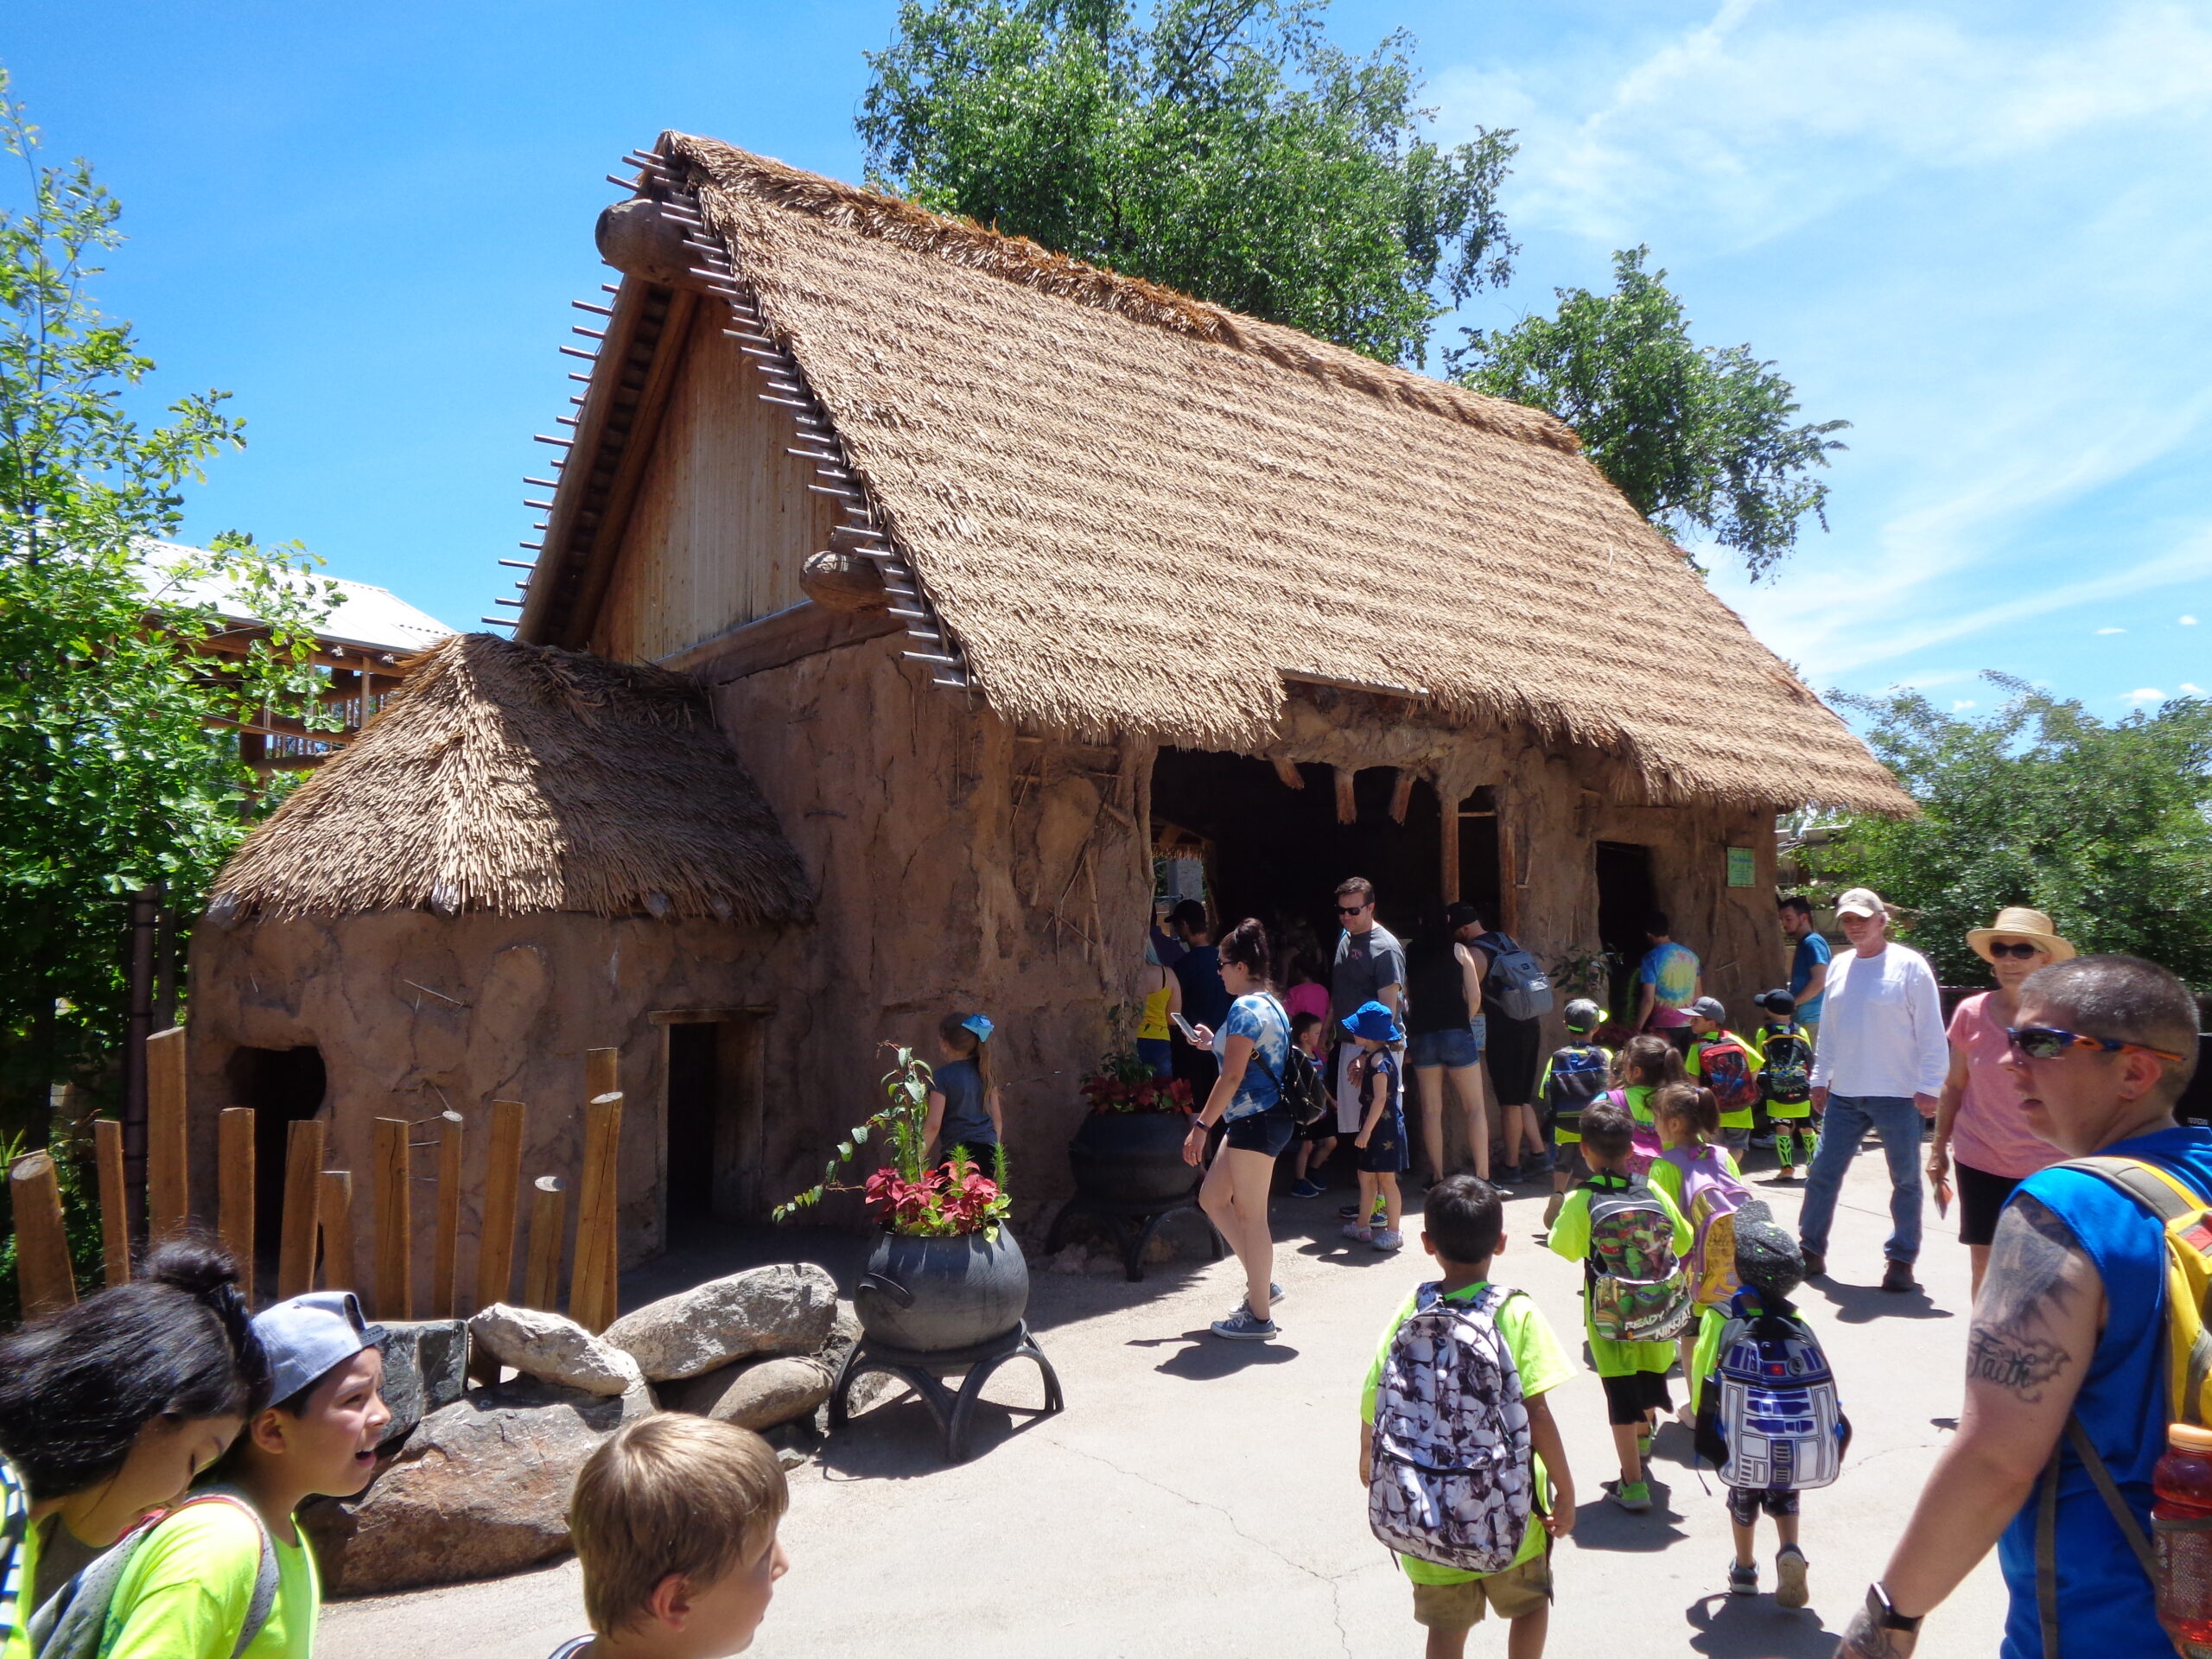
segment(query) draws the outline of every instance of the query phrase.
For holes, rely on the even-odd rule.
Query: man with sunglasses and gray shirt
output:
[[[1881,1138],[1891,1175],[1892,1231],[1884,1248],[1887,1263],[1880,1288],[1902,1294],[1916,1287],[1912,1270],[1921,1243],[1923,1191],[1920,1171],[1923,1122],[1934,1117],[1948,1070],[1948,1050],[1936,976],[1925,957],[1888,938],[1889,912],[1878,893],[1854,887],[1839,898],[1836,916],[1853,949],[1830,964],[1811,1080],[1813,1110],[1825,1116],[1821,1139],[1809,1171],[1799,1224],[1807,1277],[1823,1277],[1833,1216],[1844,1178],[1870,1128]]]

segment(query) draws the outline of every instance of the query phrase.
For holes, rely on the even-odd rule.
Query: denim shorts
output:
[[[1279,1105],[1265,1110],[1226,1121],[1225,1142],[1230,1149],[1259,1153],[1269,1158],[1279,1157],[1289,1144],[1297,1126],[1288,1109]]]
[[[1481,1061],[1483,1043],[1471,1022],[1467,1027],[1412,1034],[1408,1040],[1408,1064],[1414,1067],[1439,1067],[1455,1068],[1475,1065]]]

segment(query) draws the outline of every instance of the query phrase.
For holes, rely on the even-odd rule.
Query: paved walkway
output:
[[[880,1405],[796,1478],[785,1538],[793,1560],[753,1651],[767,1659],[942,1651],[1067,1659],[1152,1659],[1165,1650],[1260,1659],[1378,1659],[1421,1651],[1405,1585],[1368,1533],[1356,1469],[1356,1390],[1383,1322],[1427,1262],[1414,1246],[1395,1259],[1338,1241],[1332,1198],[1275,1203],[1284,1338],[1273,1344],[1224,1344],[1204,1331],[1236,1297],[1234,1263],[1154,1268],[1147,1282],[1040,1274],[1031,1313],[1069,1395],[1064,1415],[986,1412],[970,1463],[943,1468],[925,1410],[911,1398]],[[1659,1508],[1634,1517],[1599,1501],[1598,1482],[1614,1474],[1600,1389],[1586,1371],[1554,1395],[1583,1499],[1576,1531],[1558,1554],[1551,1653],[1622,1659],[1692,1652],[1725,1659],[1823,1659],[1887,1554],[1959,1408],[1967,1269],[1952,1224],[1929,1212],[1923,1295],[1878,1292],[1888,1198],[1878,1153],[1859,1158],[1838,1217],[1832,1279],[1802,1298],[1830,1349],[1856,1435],[1841,1482],[1804,1500],[1814,1605],[1798,1613],[1724,1593],[1729,1532],[1721,1498],[1688,1466],[1688,1435],[1670,1426],[1656,1451]],[[332,1606],[318,1643],[326,1659],[435,1652],[444,1659],[538,1659],[584,1627],[574,1562],[490,1583]],[[1533,1243],[1542,1201],[1532,1190],[1509,1205],[1509,1244],[1496,1276],[1529,1290],[1571,1343],[1579,1336],[1579,1269]],[[1923,1651],[1978,1659],[1997,1653],[2005,1592],[1989,1561],[1926,1626]],[[1010,1366],[992,1391],[1016,1405],[1040,1401],[1033,1374]],[[1765,1191],[1785,1225],[1794,1219],[1801,1187]],[[1503,1630],[1483,1630],[1470,1652],[1503,1653]],[[1771,1589],[1771,1530],[1764,1530],[1763,1582]]]

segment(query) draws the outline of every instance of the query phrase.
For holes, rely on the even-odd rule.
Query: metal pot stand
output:
[[[1058,1414],[1065,1408],[1065,1400],[1056,1372],[1023,1321],[998,1337],[963,1348],[929,1351],[899,1349],[863,1337],[843,1360],[828,1402],[828,1427],[833,1433],[848,1425],[850,1389],[864,1373],[879,1371],[895,1376],[912,1388],[931,1410],[944,1435],[948,1462],[966,1461],[968,1436],[974,1409],[985,1385],[1003,1363],[1023,1357],[1034,1361],[1041,1374],[1046,1400],[1039,1417]],[[964,1372],[957,1393],[941,1379]]]
[[[1046,1244],[1046,1255],[1055,1255],[1066,1244],[1072,1221],[1085,1215],[1106,1222],[1114,1232],[1128,1282],[1141,1282],[1145,1277],[1144,1252],[1157,1230],[1170,1216],[1193,1210],[1204,1217],[1194,1186],[1191,1195],[1165,1204],[1152,1200],[1117,1200],[1078,1194],[1066,1200],[1056,1216]],[[1224,1243],[1209,1218],[1205,1217],[1211,1261],[1219,1262],[1225,1254]]]

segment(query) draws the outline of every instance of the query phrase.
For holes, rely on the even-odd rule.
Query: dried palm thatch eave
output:
[[[1182,746],[1263,752],[1283,731],[1287,679],[1412,689],[1439,718],[1510,724],[1614,753],[1637,768],[1651,798],[1911,810],[1909,799],[1848,729],[1803,689],[1580,453],[1571,432],[1548,415],[1464,391],[912,207],[702,140],[670,134],[662,147],[690,176],[706,220],[836,429],[844,453],[988,704],[1021,723],[1096,739],[1140,732]]]
[[[456,635],[415,659],[410,678],[346,752],[313,775],[253,834],[216,878],[211,920],[322,917],[404,909],[516,915],[550,912],[782,924],[806,919],[811,908],[804,872],[756,785],[713,721],[702,689],[681,675],[480,634]]]

